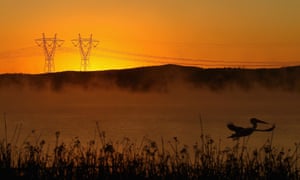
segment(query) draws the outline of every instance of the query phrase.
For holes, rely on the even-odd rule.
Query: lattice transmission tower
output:
[[[44,51],[45,60],[44,71],[50,73],[48,72],[53,72],[55,71],[54,58],[56,48],[61,46],[63,44],[64,40],[57,39],[57,35],[55,34],[53,38],[46,38],[44,33],[43,32],[42,37],[43,38],[35,39],[35,41],[39,47],[42,47]]]
[[[71,40],[74,46],[79,48],[81,55],[81,70],[86,71],[89,65],[89,61],[91,50],[91,49],[96,47],[99,43],[99,41],[97,40],[93,40],[92,37],[92,33],[89,38],[82,38],[80,34],[79,33],[78,39],[75,39]]]

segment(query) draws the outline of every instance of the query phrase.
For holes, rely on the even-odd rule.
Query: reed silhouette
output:
[[[177,136],[168,141],[168,147],[163,138],[161,140],[161,147],[158,143],[147,137],[143,137],[140,144],[127,138],[114,142],[108,141],[104,131],[97,125],[96,129],[99,137],[90,141],[85,146],[78,138],[74,138],[70,144],[64,143],[60,138],[60,132],[55,132],[55,146],[53,149],[45,148],[47,145],[45,141],[41,139],[33,142],[27,141],[20,145],[9,142],[6,146],[6,141],[0,141],[0,179],[107,179],[212,179],[299,179],[298,159],[300,143],[295,143],[295,149],[286,151],[282,150],[267,143],[264,146],[252,151],[246,149],[242,151],[236,151],[236,146],[223,148],[214,140],[209,136],[203,134],[202,140],[194,145],[191,150],[188,146],[182,144]],[[31,131],[33,137],[35,131]]]

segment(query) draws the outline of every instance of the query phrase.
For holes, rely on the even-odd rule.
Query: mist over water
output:
[[[244,89],[233,85],[228,88],[220,89],[216,91],[204,86],[197,87],[185,82],[183,78],[171,81],[166,84],[153,87],[143,86],[134,86],[138,89],[121,87],[110,82],[103,82],[95,88],[77,86],[72,83],[56,89],[49,84],[32,87],[32,83],[19,83],[19,85],[1,86],[0,93],[0,112],[6,112],[9,139],[12,138],[16,126],[22,124],[21,136],[18,141],[22,143],[33,129],[36,135],[28,138],[39,138],[51,143],[55,142],[55,131],[61,131],[61,140],[67,142],[77,136],[84,142],[98,137],[96,131],[96,122],[99,122],[100,129],[105,131],[108,140],[120,140],[124,137],[128,137],[133,140],[139,141],[145,136],[158,141],[163,137],[166,141],[176,137],[184,144],[192,145],[200,139],[201,130],[199,119],[201,113],[205,134],[209,135],[215,140],[221,139],[222,146],[229,146],[235,144],[232,140],[227,138],[231,133],[226,126],[229,121],[241,126],[250,126],[249,118],[254,117],[271,123],[260,127],[265,128],[277,124],[273,136],[273,145],[289,147],[300,140],[300,110],[300,93],[296,91],[286,91],[279,88],[272,89],[256,86],[250,89]],[[249,139],[249,145],[261,147],[273,133],[255,132]],[[0,138],[4,139],[4,123],[1,117],[0,130]]]

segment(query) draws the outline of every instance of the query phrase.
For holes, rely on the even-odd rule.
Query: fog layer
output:
[[[60,131],[62,138],[68,141],[76,136],[86,140],[96,138],[96,122],[100,123],[100,128],[106,132],[109,139],[120,139],[125,136],[139,141],[144,135],[159,140],[161,136],[168,140],[176,136],[184,143],[191,145],[200,139],[200,115],[203,122],[204,133],[212,136],[215,140],[222,139],[222,144],[227,145],[234,142],[226,138],[232,133],[226,127],[227,122],[233,122],[238,125],[245,126],[250,126],[249,119],[255,117],[277,125],[274,134],[274,143],[281,145],[293,145],[300,137],[300,114],[299,109],[300,105],[299,80],[296,69],[253,70],[225,69],[208,70],[173,66],[167,66],[136,69],[120,71],[92,72],[66,72],[53,74],[33,75],[0,75],[0,112],[5,112],[9,131],[9,138],[13,137],[15,127],[22,124],[22,137],[18,140],[20,144],[32,130],[36,131],[36,137],[43,138],[51,142],[55,141],[55,131]],[[273,134],[269,133],[255,133],[251,138],[249,143],[261,145]],[[0,138],[4,137],[4,124],[1,120],[0,129]]]

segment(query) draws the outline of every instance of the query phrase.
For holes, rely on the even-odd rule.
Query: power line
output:
[[[119,59],[122,60],[137,61],[150,63],[163,64],[175,64],[191,66],[219,67],[277,67],[284,66],[299,65],[300,61],[293,61],[285,62],[261,60],[252,60],[254,61],[246,60],[245,61],[239,60],[211,59],[182,57],[154,55],[145,54],[137,52],[130,52],[122,50],[118,50],[107,48],[100,48],[101,52],[112,54],[104,57]],[[35,39],[35,41],[39,47],[42,47],[44,51],[45,61],[45,72],[53,72],[55,69],[54,62],[54,58],[56,47],[59,47],[63,44],[64,40],[57,39],[57,35],[55,33],[54,38],[46,38],[44,32],[41,39]],[[92,39],[92,33],[89,38],[82,38],[79,33],[78,39],[71,40],[74,46],[79,48],[81,56],[81,70],[86,71],[88,68],[91,49],[96,47],[100,41]],[[5,55],[9,57],[14,55],[14,57],[23,55],[17,55],[17,53],[9,51],[5,53],[0,53],[2,57]],[[27,48],[22,48],[17,51],[25,51]],[[66,47],[70,51],[70,47]],[[102,57],[104,55],[99,55]]]
[[[149,55],[145,54],[135,53],[123,51],[115,50],[105,48],[101,48],[99,49],[103,52],[107,52],[113,54],[117,54],[115,55],[105,55],[106,57],[126,60],[135,61],[141,61],[146,62],[163,64],[168,63],[174,63],[184,65],[192,66],[221,67],[272,67],[276,67],[285,66],[289,64],[299,64],[299,62],[282,63],[280,62],[260,61],[244,61],[238,60],[240,61],[224,60],[217,60],[203,59],[189,58],[179,57],[161,56]]]
[[[153,59],[136,57],[121,56],[115,55],[99,55],[103,58],[111,58],[115,59],[131,61],[140,62],[150,63],[161,64],[175,64],[189,66],[209,67],[247,67],[251,68],[262,67],[278,67],[282,65],[278,64],[244,64],[238,63],[232,64],[234,63],[229,64],[223,63],[218,63],[210,64],[212,63],[190,62],[178,62],[162,61],[157,59]]]
[[[99,48],[103,51],[104,51],[115,54],[119,54],[136,57],[140,57],[154,59],[171,60],[187,62],[192,62],[193,64],[204,63],[216,63],[233,64],[237,64],[241,63],[245,64],[264,65],[268,65],[269,63],[270,62],[262,61],[244,61],[238,60],[240,61],[224,60],[215,60],[211,59],[195,58],[178,57],[170,56],[162,56],[152,55],[137,53],[130,52],[124,51],[115,50],[106,48]]]
[[[122,50],[116,50],[108,48],[104,48],[100,48],[101,53],[96,51],[96,56],[103,58],[113,58],[122,60],[135,61],[151,63],[163,64],[168,63],[175,63],[183,65],[194,66],[217,67],[223,67],[221,66],[228,67],[269,67],[292,66],[296,66],[300,64],[300,61],[294,60],[290,60],[287,62],[272,61],[264,61],[260,60],[259,62],[255,61],[248,62],[250,60],[244,61],[239,60],[237,61],[219,60],[215,60],[214,59],[212,63],[210,59],[204,59],[207,61],[201,61],[198,58],[197,61],[191,61],[187,60],[178,62],[174,59],[160,59],[161,56],[151,55],[151,58],[148,57],[148,55],[144,56],[135,56],[136,54],[143,55],[145,54],[124,51]],[[37,53],[34,50],[33,52],[34,46],[25,47],[13,50],[0,52],[0,59],[3,58],[3,59],[19,57],[31,56]],[[65,53],[74,53],[74,48],[68,46],[64,46],[61,51]],[[28,54],[27,52],[28,50],[33,51]],[[103,55],[108,53],[114,55]],[[195,58],[184,58],[187,59],[197,59]],[[168,57],[167,55],[162,57]],[[166,60],[171,60],[167,62]],[[178,58],[180,57],[175,57]]]

